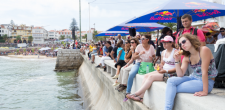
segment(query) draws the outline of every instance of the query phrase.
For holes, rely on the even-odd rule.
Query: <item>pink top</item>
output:
[[[197,31],[197,35],[200,41],[201,42],[205,42],[205,37],[203,33],[199,28]],[[188,30],[184,29],[183,33],[181,34],[190,33],[192,29],[192,28],[195,29],[193,28],[195,27],[192,27]],[[176,43],[178,43],[179,32],[176,37]],[[192,32],[192,34],[194,34],[194,30]]]
[[[155,56],[155,51],[153,46],[151,44],[150,47],[148,50],[145,50],[143,46],[141,45],[143,44],[140,44],[136,47],[135,52],[140,53],[143,51],[145,51],[145,54],[143,54],[139,57],[141,58],[136,59],[136,62],[152,62],[149,57],[150,56],[151,58],[154,54]]]

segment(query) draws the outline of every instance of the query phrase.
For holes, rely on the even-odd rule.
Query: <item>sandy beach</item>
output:
[[[56,57],[48,57],[41,55],[40,54],[39,58],[38,57],[38,55],[25,55],[27,56],[21,55],[9,55],[5,57],[16,58],[28,59],[52,59],[56,59]]]

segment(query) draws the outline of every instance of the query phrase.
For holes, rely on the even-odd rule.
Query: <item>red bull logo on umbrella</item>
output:
[[[126,27],[122,27],[121,30],[128,30],[130,29]]]
[[[196,9],[192,11],[195,13],[201,12],[204,13],[207,9]]]
[[[191,5],[207,5],[205,3],[201,3],[193,2],[187,2],[189,3],[184,3],[188,5],[188,4]]]
[[[157,12],[155,15],[168,16],[173,16],[174,13],[172,13],[168,11],[165,11],[161,12]]]

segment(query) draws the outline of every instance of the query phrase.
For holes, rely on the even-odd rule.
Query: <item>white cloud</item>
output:
[[[17,24],[24,24],[38,26],[43,26],[50,25],[44,28],[48,30],[57,29],[57,30],[69,28],[70,23],[72,18],[76,19],[79,25],[79,0],[5,0],[0,3],[0,24],[4,24],[9,23],[11,19]],[[95,22],[96,29],[102,31],[107,29],[133,17],[141,14],[145,12],[150,9],[149,7],[154,6],[154,3],[147,0],[143,0],[143,2],[137,3],[138,2],[133,3],[121,4],[106,4],[108,5],[94,4],[94,3],[90,5],[91,17],[91,28]],[[82,30],[87,30],[89,27],[89,7],[88,2],[90,2],[93,0],[81,0],[81,16]],[[108,3],[112,2],[131,1],[129,0],[97,0],[96,3]],[[147,3],[153,3],[151,4],[145,4]]]

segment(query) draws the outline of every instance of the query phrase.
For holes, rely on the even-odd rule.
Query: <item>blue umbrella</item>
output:
[[[96,38],[98,36],[117,36],[118,34],[122,34],[120,35],[123,36],[129,35],[129,32],[127,31],[107,31],[100,33],[97,35],[96,34]]]
[[[129,31],[129,28],[135,28],[137,32],[148,32],[161,29],[165,27],[165,26],[155,23],[129,23],[127,24],[123,23],[121,24],[116,26],[106,31]]]
[[[169,22],[180,23],[180,19],[182,15],[187,14],[188,14],[192,15],[193,21],[196,21],[211,18],[222,16],[224,16],[225,14],[225,5],[218,4],[204,1],[198,0],[169,0],[169,1],[159,6],[152,9],[141,16],[127,23],[141,23],[160,22]]]

